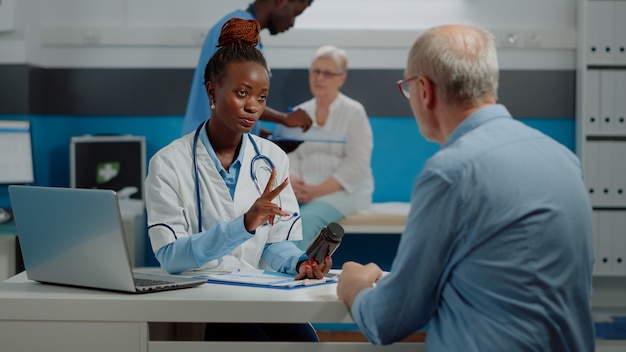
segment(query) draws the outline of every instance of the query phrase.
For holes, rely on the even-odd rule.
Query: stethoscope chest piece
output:
[[[270,158],[265,155],[261,154],[259,148],[251,135],[247,135],[255,151],[255,155],[252,159],[250,165],[250,175],[259,193],[263,194],[264,188],[261,188],[260,182],[258,176],[260,170],[267,171],[268,179],[274,167],[274,165]],[[196,199],[197,205],[198,227],[200,232],[203,232],[202,221],[201,195],[200,189],[198,165],[197,164],[197,147],[199,136],[203,128],[206,124],[206,122],[200,125],[196,130],[193,140],[192,149],[193,149],[192,153]],[[282,203],[280,195],[277,197],[280,206],[282,207]]]

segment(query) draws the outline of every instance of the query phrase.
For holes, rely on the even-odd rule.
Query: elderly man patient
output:
[[[571,151],[542,133],[514,119],[505,107],[497,103],[498,65],[493,35],[481,29],[462,25],[446,25],[430,29],[417,39],[409,53],[403,80],[398,82],[401,92],[408,100],[422,135],[440,144],[442,149],[429,159],[415,181],[408,220],[389,274],[384,276],[376,264],[344,263],[337,289],[338,296],[345,302],[359,328],[375,344],[387,344],[401,339],[427,324],[426,349],[433,351],[594,351],[594,332],[589,303],[592,287],[592,213],[578,159]]]

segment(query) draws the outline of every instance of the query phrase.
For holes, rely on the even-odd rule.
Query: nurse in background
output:
[[[211,103],[212,117],[190,133],[174,141],[162,149],[150,160],[149,171],[145,184],[149,234],[153,250],[162,268],[171,273],[207,271],[212,272],[232,272],[244,268],[268,269],[293,275],[296,279],[307,278],[322,278],[332,265],[330,257],[320,264],[309,261],[305,253],[291,241],[301,239],[300,220],[294,214],[300,210],[288,179],[289,162],[285,153],[271,141],[249,134],[263,112],[269,91],[269,74],[263,54],[255,47],[259,38],[260,27],[257,21],[234,18],[224,24],[218,44],[219,48],[209,61],[205,71],[206,92]],[[316,336],[309,324],[207,324],[205,337],[210,340],[245,340],[316,341]]]
[[[194,74],[182,129],[182,136],[195,130],[199,124],[203,123],[211,113],[210,104],[205,92],[203,79],[205,66],[210,57],[216,52],[218,40],[223,24],[232,18],[252,19],[258,21],[262,29],[268,29],[270,35],[276,35],[285,32],[294,26],[297,17],[301,14],[312,4],[313,0],[255,0],[245,9],[236,10],[226,15],[211,27],[205,38],[200,55],[199,61]],[[260,119],[266,121],[279,123],[289,127],[302,127],[305,132],[310,126],[310,118],[300,110],[285,113],[266,107]],[[259,135],[265,135],[258,123],[251,133]],[[260,39],[256,46],[259,50],[264,51]]]
[[[347,143],[304,142],[294,151],[289,154],[291,184],[300,205],[303,230],[303,240],[298,244],[303,250],[320,230],[329,223],[338,221],[350,214],[370,206],[374,187],[370,161],[373,147],[373,136],[367,113],[362,104],[342,94],[340,90],[347,78],[347,55],[345,51],[333,46],[323,46],[316,51],[309,72],[309,83],[313,98],[297,106],[311,116],[313,125],[346,137]]]

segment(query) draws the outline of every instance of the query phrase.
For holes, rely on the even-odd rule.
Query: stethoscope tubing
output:
[[[204,122],[196,129],[193,141],[193,146],[192,159],[194,170],[197,211],[199,232],[203,232],[202,221],[202,216],[201,201],[199,181],[199,174],[197,164],[197,142],[201,131],[206,122]],[[273,162],[266,156],[261,154],[256,143],[250,135],[247,135],[255,150],[256,156],[251,161],[251,176],[257,188],[262,195],[263,191],[260,187],[254,168],[254,163],[258,161],[265,161],[267,164],[266,169],[269,165],[269,171],[274,168]],[[297,212],[294,212],[290,218],[295,218],[288,231],[286,239],[287,241],[289,239],[291,232],[296,222],[302,218]],[[164,223],[159,223],[148,226],[148,230],[154,227],[163,226],[171,231],[175,239],[178,239],[176,233],[172,227]],[[282,203],[279,194],[278,198],[280,203]]]
[[[197,147],[199,136],[207,122],[204,122],[196,129],[193,140],[192,149],[193,147],[192,155],[195,183],[195,188],[197,207],[197,211],[199,232],[203,231],[202,221],[201,196],[200,192],[199,173],[197,163]],[[252,136],[248,134],[248,137],[255,151],[255,156],[252,158],[250,168],[250,176],[255,184],[261,195],[263,191],[260,186],[254,167],[255,163],[262,161],[268,165],[263,168],[267,168],[269,172],[274,168],[274,164],[270,158],[260,153],[257,145]],[[280,203],[282,203],[279,194],[278,198]]]

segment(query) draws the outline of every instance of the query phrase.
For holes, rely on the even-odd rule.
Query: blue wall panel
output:
[[[0,119],[31,119],[33,133],[33,147],[36,185],[49,186],[69,186],[69,146],[71,136],[111,134],[121,134],[142,135],[146,137],[146,151],[148,159],[161,148],[179,136],[182,120],[181,116],[125,117],[0,115]],[[374,202],[397,201],[409,201],[413,182],[426,160],[439,149],[439,145],[425,140],[420,134],[414,118],[390,117],[371,117],[370,121],[374,132],[374,147],[372,159],[372,167],[375,180]],[[575,140],[574,119],[550,118],[519,119],[545,133],[574,151]],[[0,207],[10,207],[7,188],[4,184],[0,189]]]
[[[69,145],[72,136],[108,134],[121,134],[142,135],[146,137],[146,153],[148,159],[161,148],[179,136],[182,123],[182,116],[125,117],[59,116],[0,115],[0,119],[31,119],[33,134],[33,148],[36,185],[69,187]],[[411,194],[413,182],[426,160],[439,150],[439,145],[425,140],[420,134],[414,118],[386,117],[374,117],[370,119],[374,134],[374,147],[372,159],[372,167],[375,180],[374,202],[399,201],[408,202]],[[529,125],[542,131],[574,151],[575,141],[574,119],[550,118],[520,119]],[[345,260],[359,260],[363,253],[353,250],[359,246],[346,245],[337,255],[337,264],[341,263]],[[388,270],[395,254],[395,249],[391,248],[366,261],[374,260]],[[11,207],[6,185],[0,185],[0,207]],[[149,242],[146,244],[146,266],[158,266],[156,259],[152,256]],[[392,241],[391,246],[398,245]]]
[[[35,184],[46,186],[69,186],[70,178],[69,146],[71,137],[86,135],[121,135],[125,134],[136,135],[142,135],[146,137],[146,153],[148,158],[179,135],[182,124],[182,117],[178,116],[131,117],[57,116],[46,116],[0,115],[0,119],[30,119],[32,127],[35,176]],[[0,207],[9,207],[7,187],[3,184],[0,188]]]

